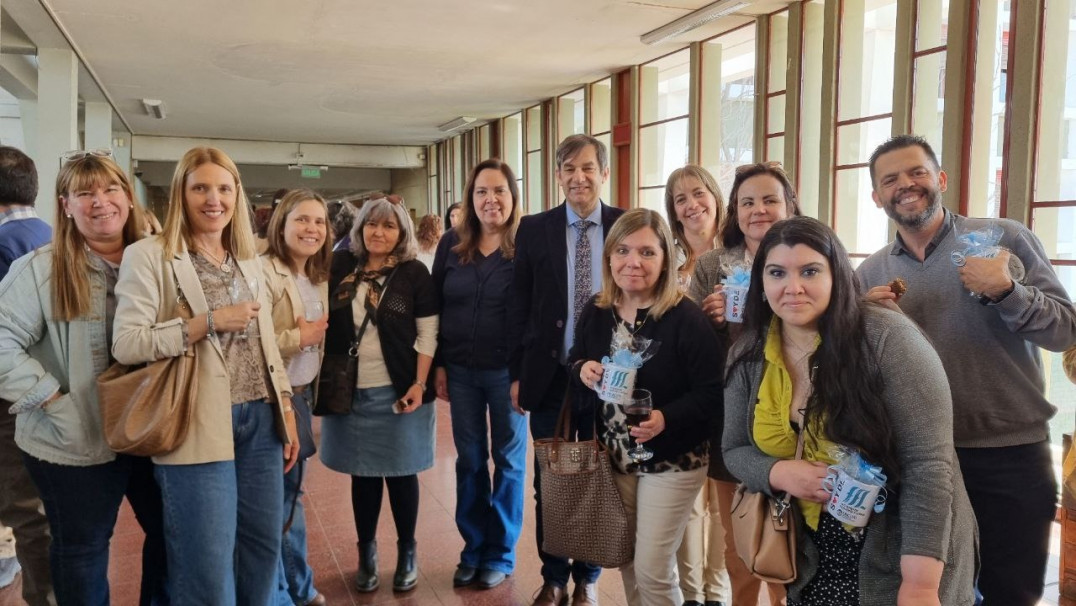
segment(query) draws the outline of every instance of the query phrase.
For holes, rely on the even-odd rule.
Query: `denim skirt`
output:
[[[396,390],[391,386],[354,390],[350,414],[322,417],[320,455],[322,462],[330,469],[350,475],[364,477],[383,477],[411,475],[430,468],[433,464],[435,440],[435,414],[433,401],[425,403],[411,414],[395,414],[392,407],[397,398]]]

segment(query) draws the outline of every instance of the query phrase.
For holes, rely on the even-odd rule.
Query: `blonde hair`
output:
[[[320,249],[306,260],[304,271],[311,283],[318,284],[329,277],[333,245],[332,230],[328,220],[328,210],[325,200],[313,190],[303,188],[289,191],[283,198],[273,213],[267,228],[268,252],[271,256],[281,259],[291,268],[293,264],[291,253],[285,241],[284,230],[288,215],[300,204],[309,200],[317,201],[325,213],[325,223],[326,237]]]
[[[692,268],[700,253],[690,248],[686,238],[686,233],[682,224],[677,218],[675,207],[674,188],[688,178],[693,177],[699,180],[715,199],[714,218],[714,246],[720,246],[719,234],[722,208],[725,204],[724,198],[716,181],[710,172],[698,165],[689,164],[673,171],[667,180],[664,197],[667,216],[675,240],[684,252],[686,257],[683,268]]]
[[[55,235],[53,239],[51,294],[54,320],[71,321],[90,312],[92,301],[88,276],[92,266],[86,252],[86,241],[73,220],[66,213],[63,202],[71,193],[114,184],[120,186],[128,198],[130,205],[122,236],[124,247],[144,236],[144,221],[142,212],[126,174],[111,158],[93,155],[66,162],[60,169],[56,184],[57,203],[55,222]]]
[[[237,260],[251,259],[257,256],[251,218],[250,204],[245,194],[237,167],[227,154],[217,148],[207,147],[196,147],[186,152],[176,167],[171,184],[168,209],[162,234],[164,253],[168,258],[193,246],[185,201],[185,179],[202,165],[213,163],[223,168],[233,176],[236,187],[236,199],[232,219],[224,229],[222,243],[227,251]]]
[[[673,237],[669,226],[659,213],[648,209],[638,208],[625,212],[614,224],[606,236],[602,257],[602,287],[597,296],[596,305],[601,308],[607,309],[615,305],[621,294],[620,288],[614,281],[610,264],[613,251],[624,239],[638,231],[649,227],[656,234],[663,252],[663,266],[655,287],[655,300],[648,314],[658,321],[664,313],[678,304],[682,297],[677,278],[676,258],[673,252]]]

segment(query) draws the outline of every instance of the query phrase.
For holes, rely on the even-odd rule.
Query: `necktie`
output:
[[[587,232],[595,223],[585,219],[580,219],[573,224],[577,232],[577,238],[575,252],[574,275],[574,298],[573,319],[577,325],[579,316],[583,308],[592,295],[592,284],[591,249],[590,242]]]

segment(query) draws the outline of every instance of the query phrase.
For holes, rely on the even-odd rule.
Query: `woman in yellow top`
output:
[[[750,490],[770,494],[787,493],[794,497],[798,532],[798,578],[788,586],[788,605],[972,605],[976,569],[975,520],[964,488],[953,444],[951,395],[939,357],[918,327],[903,315],[860,300],[848,255],[832,230],[813,218],[795,217],[776,223],[764,236],[755,259],[747,298],[744,334],[730,352],[725,395],[724,461]],[[881,467],[888,478],[885,509],[871,514],[865,529],[842,525],[824,507],[831,496],[824,485],[837,445]],[[800,432],[805,432],[803,460],[794,460]]]

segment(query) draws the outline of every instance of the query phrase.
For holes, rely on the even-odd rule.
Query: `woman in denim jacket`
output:
[[[50,563],[56,598],[60,604],[105,605],[110,603],[108,579],[109,543],[123,496],[127,496],[146,535],[143,547],[141,604],[166,604],[165,561],[160,494],[150,459],[113,453],[106,444],[99,410],[95,380],[110,364],[111,327],[115,310],[114,290],[120,260],[127,245],[138,239],[144,222],[127,177],[109,156],[82,152],[63,164],[57,182],[56,240],[17,260],[0,287],[0,398],[14,403],[7,412],[17,415],[16,442],[43,501],[51,530]]]

